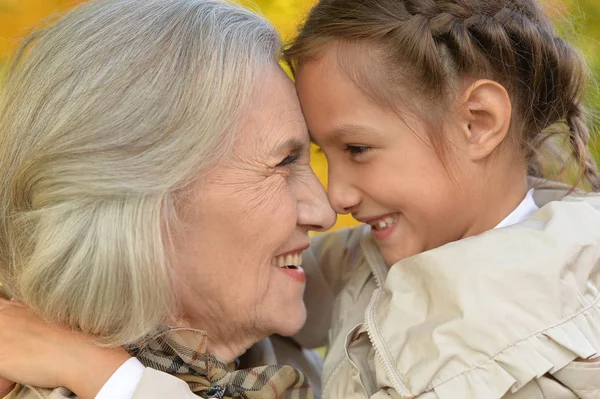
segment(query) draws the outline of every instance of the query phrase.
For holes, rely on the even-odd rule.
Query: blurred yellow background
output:
[[[600,57],[596,57],[600,50],[600,25],[596,22],[600,20],[600,0],[545,0],[540,1],[558,27],[559,31],[582,50],[586,55],[596,83],[600,83]],[[5,64],[11,52],[28,30],[52,14],[64,12],[83,0],[0,0],[0,65]],[[276,26],[285,42],[292,38],[306,13],[317,0],[237,0],[242,4],[262,13]],[[323,183],[327,185],[327,166],[323,155],[313,152],[312,164],[315,171]],[[595,84],[588,94],[588,106],[600,114],[600,84]],[[336,228],[356,224],[350,216],[338,217]]]

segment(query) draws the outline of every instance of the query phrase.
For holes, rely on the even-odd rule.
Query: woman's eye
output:
[[[367,146],[353,145],[347,145],[345,150],[353,156],[355,156],[363,154],[368,151],[372,148]]]
[[[292,155],[289,155],[281,162],[276,166],[279,167],[280,167],[289,165],[294,163],[300,158],[300,154],[296,154]]]

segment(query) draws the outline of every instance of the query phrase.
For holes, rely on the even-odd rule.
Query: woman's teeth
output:
[[[292,254],[282,255],[275,257],[272,262],[275,266],[282,268],[296,268],[301,266],[302,262],[302,252],[298,252]]]
[[[372,224],[371,225],[373,229],[378,230],[383,230],[388,228],[394,224],[398,218],[398,216],[393,216],[395,217],[386,217],[386,218]]]

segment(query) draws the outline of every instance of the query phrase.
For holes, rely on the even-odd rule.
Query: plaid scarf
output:
[[[185,381],[189,386],[192,392],[203,398],[282,399],[315,399],[307,378],[300,372],[289,366],[273,365],[230,371],[230,367],[206,352],[207,342],[207,334],[201,331],[188,329],[169,329],[156,335],[140,348],[131,349],[130,352],[146,366],[175,376]]]

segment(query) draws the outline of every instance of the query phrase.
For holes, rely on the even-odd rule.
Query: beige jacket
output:
[[[534,195],[535,202],[543,208],[526,221],[517,225],[491,231],[400,261],[388,270],[366,226],[317,237],[311,244],[311,253],[305,259],[305,267],[311,271],[307,302],[312,310],[307,326],[297,338],[305,346],[329,345],[323,377],[323,398],[368,398],[475,399],[600,398],[600,357],[600,329],[600,196],[568,197],[561,201],[547,202],[562,196],[563,190],[537,189]],[[331,303],[321,299],[335,297]]]

